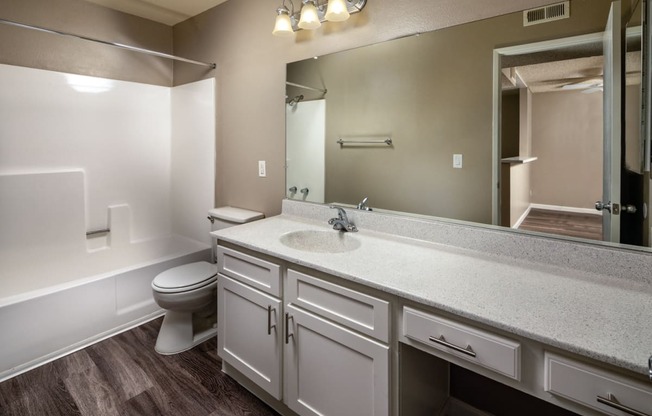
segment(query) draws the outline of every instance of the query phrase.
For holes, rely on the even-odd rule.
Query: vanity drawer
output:
[[[485,331],[438,316],[413,309],[408,307],[403,307],[403,337],[423,343],[435,349],[447,352],[458,357],[494,371],[516,380],[520,380],[520,343]]]
[[[218,245],[217,254],[217,261],[219,273],[223,274],[274,296],[281,297],[281,283],[280,266],[278,265],[238,251],[224,247]]]
[[[551,353],[545,352],[545,390],[553,394],[560,396],[610,415],[652,415],[652,384],[648,385],[634,381],[613,373]]]
[[[386,343],[389,342],[389,303],[383,300],[289,269],[287,273],[287,278],[285,290],[285,301],[291,303],[309,311],[317,314]]]

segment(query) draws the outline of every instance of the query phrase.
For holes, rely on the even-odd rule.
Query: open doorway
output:
[[[494,147],[496,159],[501,161],[495,170],[499,185],[494,196],[499,208],[494,210],[496,223],[518,229],[596,240],[604,240],[602,211],[596,210],[596,200],[602,200],[604,171],[603,120],[603,34],[596,34],[501,49],[496,52],[495,83],[502,82],[494,87],[499,93],[494,102],[501,112],[494,116],[500,126],[500,143]],[[629,177],[641,176],[641,95],[641,55],[640,26],[627,31],[628,46],[622,73],[622,100],[617,100],[623,104],[622,137],[618,142],[623,155],[623,189],[628,186]],[[630,244],[640,244],[639,242],[618,240]],[[628,202],[623,201],[622,208],[626,208]],[[644,229],[637,225],[631,230]]]
[[[597,240],[602,240],[602,214],[594,208],[595,201],[602,195],[603,175],[602,163],[603,143],[602,50],[587,44],[582,51],[575,51],[570,59],[558,60],[555,54],[539,54],[537,62],[517,63],[528,55],[511,60],[514,66],[504,69],[504,73],[511,75],[502,93],[501,175],[503,183],[501,193],[503,214],[501,218],[502,225],[513,228]]]

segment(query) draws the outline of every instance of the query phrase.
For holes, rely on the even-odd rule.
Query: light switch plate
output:
[[[453,168],[462,168],[463,164],[463,155],[461,154],[454,154],[453,157]]]
[[[266,162],[263,160],[259,161],[258,162],[258,171],[259,177],[266,177]]]

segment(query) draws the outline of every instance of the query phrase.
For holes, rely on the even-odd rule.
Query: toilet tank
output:
[[[228,206],[224,207],[214,208],[207,211],[212,224],[211,231],[215,231],[229,227],[250,222],[264,218],[264,214],[259,212],[233,207]],[[213,239],[212,243],[213,253],[213,261],[216,262],[216,239]]]
[[[264,218],[264,214],[257,212],[244,209],[226,206],[228,207],[222,207],[210,209],[208,213],[210,218],[212,218],[212,224],[211,231],[215,231],[221,229],[241,224]]]

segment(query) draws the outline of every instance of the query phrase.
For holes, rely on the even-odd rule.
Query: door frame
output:
[[[501,76],[502,75],[501,66],[503,56],[511,56],[560,49],[568,47],[598,43],[602,43],[603,39],[603,32],[589,34],[519,45],[494,49],[493,53],[492,106],[492,158],[493,162],[492,171],[492,224],[500,226],[501,222],[500,204],[501,168],[501,113],[502,99]]]

